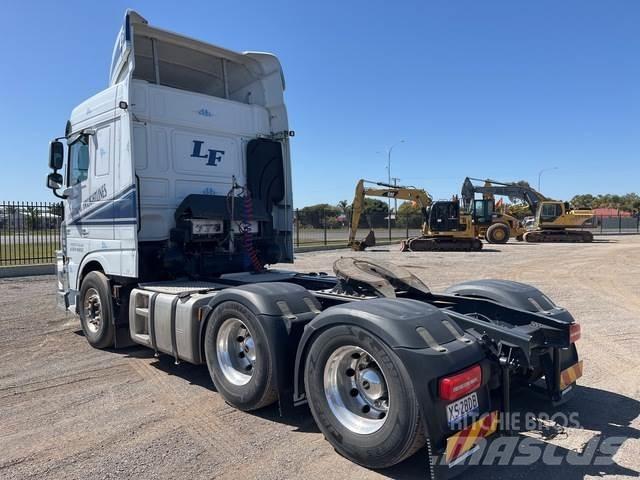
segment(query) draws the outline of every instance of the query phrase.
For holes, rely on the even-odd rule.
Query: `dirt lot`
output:
[[[133,348],[122,351],[94,351],[81,336],[77,319],[55,310],[54,277],[0,279],[0,478],[234,478],[290,479],[295,478],[427,478],[425,451],[420,453],[393,469],[375,473],[357,466],[338,456],[319,433],[306,407],[281,419],[275,406],[253,414],[241,413],[226,405],[214,389],[205,367],[175,366],[167,356],[156,360],[148,350]],[[409,268],[436,291],[456,282],[476,278],[504,278],[533,283],[561,305],[566,306],[581,323],[584,331],[578,347],[585,363],[585,373],[575,397],[563,410],[578,413],[583,429],[570,428],[551,434],[544,429],[530,434],[558,446],[558,452],[581,451],[591,438],[624,436],[628,439],[613,454],[613,465],[553,466],[540,460],[531,466],[498,466],[472,467],[462,478],[553,478],[638,477],[640,462],[640,236],[610,236],[589,245],[535,245],[514,243],[476,253],[401,253],[394,251],[377,251],[359,254],[392,261]],[[342,251],[299,254],[294,268],[301,271],[331,271],[332,261],[351,252]],[[546,405],[519,398],[517,404],[541,411]]]

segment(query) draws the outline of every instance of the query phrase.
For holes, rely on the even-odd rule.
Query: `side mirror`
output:
[[[63,184],[63,178],[61,174],[57,173],[50,173],[47,177],[47,186],[49,189],[56,190],[62,188]]]
[[[55,171],[60,169],[63,167],[64,157],[64,147],[62,142],[55,140],[57,141],[51,141],[49,147],[49,167]],[[49,178],[48,181],[49,184]]]

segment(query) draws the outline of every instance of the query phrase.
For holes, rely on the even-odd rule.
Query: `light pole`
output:
[[[387,160],[388,180],[388,184],[391,185],[391,154],[394,148],[400,144],[405,142],[401,140],[387,149]],[[391,199],[392,198],[388,197],[388,233],[389,241],[391,241]]]
[[[547,171],[557,170],[559,168],[556,166],[554,167],[552,167],[540,170],[538,174],[538,182],[537,189],[539,193],[540,191],[540,186],[542,173],[543,173]]]

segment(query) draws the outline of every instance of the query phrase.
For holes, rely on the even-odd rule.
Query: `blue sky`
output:
[[[566,199],[577,193],[623,193],[640,190],[640,2],[632,0],[611,2],[583,0],[494,1],[460,0],[390,2],[370,0],[308,2],[294,1],[191,2],[129,1],[24,2],[4,3],[0,71],[3,113],[0,117],[3,174],[0,178],[0,200],[54,200],[44,186],[48,140],[62,134],[72,106],[106,87],[112,46],[126,7],[135,8],[154,25],[236,50],[262,50],[277,53],[285,70],[290,127],[297,132],[292,148],[295,206],[351,199],[357,178],[387,179],[385,148],[404,138],[392,156],[392,174],[404,183],[424,187],[439,199],[458,192],[464,176],[487,176],[501,180],[529,179],[535,186],[539,169],[559,167],[543,174],[542,191],[549,196]]]

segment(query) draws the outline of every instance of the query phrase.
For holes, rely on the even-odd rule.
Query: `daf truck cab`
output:
[[[506,281],[465,282],[437,295],[409,271],[395,265],[354,258],[338,258],[333,267],[335,275],[291,272],[267,268],[270,264],[293,261],[290,132],[284,98],[285,81],[279,61],[271,54],[253,52],[237,53],[153,27],[138,13],[128,10],[114,46],[107,88],[74,108],[62,136],[50,142],[48,186],[65,204],[60,250],[57,254],[58,304],[79,317],[85,338],[96,349],[140,345],[180,362],[206,366],[218,393],[229,403],[247,412],[278,402],[282,412],[307,403],[321,431],[340,454],[371,469],[395,465],[424,448],[430,478],[451,475],[499,428],[498,419],[508,413],[511,381],[538,386],[553,403],[568,400],[581,370],[575,345],[581,330],[570,314],[532,286]]]

